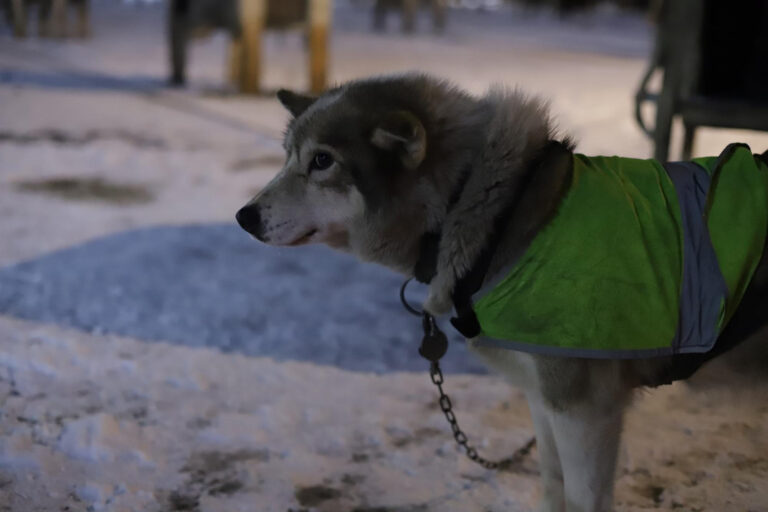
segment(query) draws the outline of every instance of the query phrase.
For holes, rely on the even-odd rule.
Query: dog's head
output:
[[[419,76],[354,82],[315,98],[284,90],[278,92],[278,98],[292,116],[284,137],[286,160],[284,167],[269,184],[237,213],[238,224],[260,241],[273,245],[293,246],[311,243],[325,243],[333,247],[358,253],[359,238],[368,236],[367,245],[372,245],[371,231],[387,231],[379,238],[394,239],[413,238],[403,234],[407,231],[422,232],[428,216],[428,206],[423,194],[418,198],[419,183],[427,181],[425,164],[432,142],[426,128],[424,102],[416,97],[423,95],[430,82]]]

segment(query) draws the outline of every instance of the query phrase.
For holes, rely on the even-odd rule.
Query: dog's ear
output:
[[[311,106],[315,102],[317,98],[310,96],[304,95],[285,89],[280,89],[277,93],[277,97],[283,106],[291,113],[294,118],[299,116]]]
[[[397,111],[388,114],[374,130],[371,137],[371,143],[376,147],[397,153],[405,167],[412,170],[417,168],[422,162],[426,153],[426,134],[423,124],[412,113],[405,111]]]

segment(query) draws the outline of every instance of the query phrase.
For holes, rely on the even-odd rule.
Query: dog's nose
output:
[[[250,204],[241,208],[236,214],[236,219],[240,226],[249,233],[261,241],[262,231],[263,232],[260,211],[258,205],[254,204]]]

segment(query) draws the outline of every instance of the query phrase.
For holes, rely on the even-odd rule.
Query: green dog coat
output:
[[[572,182],[554,217],[534,239],[524,254],[473,296],[473,309],[482,331],[476,343],[543,354],[598,358],[629,358],[709,351],[739,304],[762,255],[768,228],[768,163],[752,153],[747,145],[730,144],[720,156],[663,165],[654,160],[573,155]]]

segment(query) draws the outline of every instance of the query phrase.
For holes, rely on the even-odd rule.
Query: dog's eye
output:
[[[314,156],[310,165],[309,171],[320,170],[326,170],[333,164],[334,160],[330,154],[326,152],[317,152]]]

